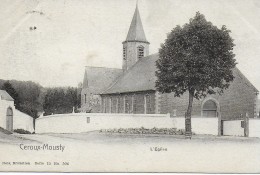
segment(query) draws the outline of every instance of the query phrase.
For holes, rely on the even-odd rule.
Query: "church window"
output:
[[[123,59],[126,60],[126,47],[123,47]]]
[[[125,113],[130,113],[131,108],[130,104],[131,106],[131,97],[129,96],[125,96]]]
[[[86,98],[86,94],[84,94],[84,100],[86,105],[86,100],[87,102]]]
[[[133,113],[137,113],[137,102],[136,97],[134,94],[132,97],[132,109]]]
[[[103,104],[103,111],[105,114],[106,110],[106,101],[105,97],[102,98]]]
[[[112,97],[110,97],[109,100],[109,106],[110,104],[109,109],[109,113],[112,113],[112,104],[113,106],[112,101]]]
[[[151,96],[149,95],[147,95],[145,96],[146,100],[146,110],[147,114],[148,114],[152,113],[152,109],[151,100]]]
[[[138,46],[137,51],[138,49],[138,59],[139,59],[143,57],[144,57],[144,47],[142,46]]]
[[[119,98],[118,105],[118,113],[124,113],[124,97],[120,96]]]
[[[217,117],[217,107],[216,103],[212,100],[209,100],[205,102],[203,106],[202,113],[203,117]]]

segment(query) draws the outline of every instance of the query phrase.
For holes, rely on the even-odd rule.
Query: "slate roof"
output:
[[[86,67],[85,69],[85,73],[83,83],[83,89],[88,88],[89,88],[90,92],[94,94],[98,94],[102,92],[122,74],[123,70],[121,69],[112,68],[98,67]]]
[[[99,94],[112,94],[121,93],[134,92],[141,91],[156,90],[155,87],[155,82],[157,78],[155,75],[156,67],[155,63],[158,58],[159,60],[159,54],[155,54],[142,58],[133,66],[125,73],[120,76],[116,81],[103,92]],[[233,72],[235,77],[240,76],[248,86],[252,88],[255,92],[259,92],[258,91],[252,84],[240,71],[236,66]]]
[[[137,4],[136,7],[133,18],[132,19],[132,20],[128,33],[127,37],[125,42],[130,41],[137,41],[146,42],[148,43],[147,39],[146,39],[144,30],[142,24],[138,8]]]
[[[0,90],[0,98],[1,100],[14,101],[14,99],[4,90]]]
[[[240,70],[236,67],[235,68],[233,71],[234,76],[240,76],[249,87],[254,88],[252,89],[256,92],[259,92],[257,88],[250,82]]]
[[[156,78],[155,73],[156,69],[155,62],[158,58],[158,54],[154,54],[146,57],[141,58],[139,61],[126,72],[117,79],[115,83],[110,86],[107,90],[100,94],[106,94],[121,93],[139,91],[155,90],[155,84]]]

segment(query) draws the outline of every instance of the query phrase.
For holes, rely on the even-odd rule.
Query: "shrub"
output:
[[[32,133],[28,131],[23,129],[15,129],[14,132],[21,134],[30,134]]]

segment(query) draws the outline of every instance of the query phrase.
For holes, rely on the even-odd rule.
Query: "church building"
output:
[[[183,117],[188,107],[188,92],[180,97],[174,97],[174,93],[167,93],[163,94],[157,91],[155,87],[156,76],[155,75],[156,67],[155,63],[159,58],[159,54],[155,54],[149,55],[149,43],[146,38],[139,12],[137,5],[133,17],[125,42],[123,40],[122,55],[123,62],[122,69],[107,68],[101,67],[86,67],[81,94],[81,112],[106,113],[123,113],[146,114],[163,114],[170,113],[172,117]],[[238,69],[234,67],[233,74],[235,78],[228,89],[221,95],[210,95],[201,100],[194,100],[192,116],[199,117],[217,117],[219,114],[225,120],[237,118],[243,114],[248,113],[250,118],[256,117],[257,109],[258,91]]]

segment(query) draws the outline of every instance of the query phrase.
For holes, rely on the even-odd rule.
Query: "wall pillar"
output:
[[[221,115],[220,111],[217,111],[218,123],[218,136],[221,136],[222,134],[222,128],[223,128],[222,124],[223,124],[221,120]]]
[[[244,117],[244,137],[249,137],[249,117],[247,112]]]

